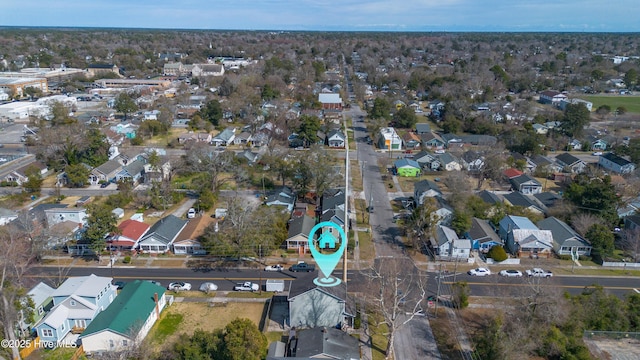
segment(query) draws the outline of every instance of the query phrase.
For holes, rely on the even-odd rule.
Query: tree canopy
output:
[[[197,113],[200,117],[202,119],[209,122],[215,126],[217,126],[222,118],[222,108],[218,100],[212,100],[208,101],[206,105],[200,109]]]
[[[566,191],[566,197],[577,206],[582,212],[591,212],[601,217],[612,226],[618,221],[617,206],[619,202],[619,198],[611,182],[611,179],[608,175],[601,179],[597,178],[591,178],[584,174],[576,175],[575,180],[570,184]]]
[[[126,92],[122,92],[115,98],[114,108],[119,112],[123,113],[125,120],[126,120],[129,114],[138,110],[138,106],[131,96]]]

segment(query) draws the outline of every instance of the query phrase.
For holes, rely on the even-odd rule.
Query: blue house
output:
[[[51,294],[54,306],[51,310],[35,327],[37,334],[43,342],[65,342],[74,343],[77,337],[98,314],[109,306],[116,296],[116,287],[112,285],[112,277],[99,277],[93,274],[89,276],[69,278]]]
[[[487,253],[494,245],[503,245],[503,242],[488,221],[474,217],[472,220],[472,225],[466,236],[472,241],[472,249]]]

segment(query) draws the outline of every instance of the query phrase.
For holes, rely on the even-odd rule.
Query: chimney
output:
[[[157,319],[159,319],[160,315],[159,313],[158,294],[159,293],[155,292],[154,295],[155,308]]]

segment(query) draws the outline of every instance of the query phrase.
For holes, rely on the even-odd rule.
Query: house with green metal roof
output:
[[[86,353],[95,353],[109,351],[121,351],[141,342],[146,336],[166,305],[168,300],[164,288],[149,281],[135,280],[124,287],[112,303],[94,319],[80,336],[83,348]]]

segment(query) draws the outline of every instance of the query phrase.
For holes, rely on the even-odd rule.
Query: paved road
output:
[[[377,257],[392,257],[403,256],[402,246],[397,239],[399,235],[399,230],[391,221],[393,214],[385,186],[385,184],[382,179],[378,165],[378,154],[374,151],[373,147],[362,140],[368,134],[365,123],[359,118],[366,115],[358,106],[354,105],[348,112],[353,117],[354,137],[358,143],[356,158],[360,161],[363,180],[363,186],[366,202],[369,207],[373,204],[373,213],[370,214],[370,222],[373,232],[373,240]]]
[[[397,359],[427,359],[434,360],[442,358],[437,346],[427,317],[416,316],[406,324],[396,331],[394,345],[394,350]],[[407,315],[400,315],[399,320],[404,321],[409,318]],[[399,357],[400,353],[402,357]]]

